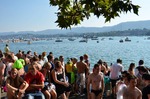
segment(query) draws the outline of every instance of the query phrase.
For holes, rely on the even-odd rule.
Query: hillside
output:
[[[12,32],[8,32],[0,33],[0,35],[6,35],[21,34],[40,34],[47,35],[62,34],[69,34],[67,33],[71,34],[69,33],[73,34],[76,33],[74,34],[80,33],[78,34],[87,33],[94,33],[107,32],[116,31],[120,31],[136,29],[150,29],[150,20],[146,20],[144,21],[140,21],[124,22],[113,26],[101,27],[82,27],[72,28],[71,30],[69,29],[65,30],[67,29],[60,30],[62,29],[51,29],[40,31],[28,31]]]

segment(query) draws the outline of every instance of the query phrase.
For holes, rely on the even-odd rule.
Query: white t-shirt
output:
[[[110,79],[118,79],[121,72],[122,70],[123,72],[123,68],[122,64],[118,63],[113,64],[110,68]]]
[[[125,84],[121,84],[118,89],[118,92],[116,93],[117,95],[117,99],[123,99],[123,92],[124,90],[127,86]]]

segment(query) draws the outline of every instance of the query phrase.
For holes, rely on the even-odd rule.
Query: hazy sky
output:
[[[48,29],[54,29],[59,28],[55,23],[56,19],[55,10],[56,12],[56,7],[51,7],[49,4],[49,0],[0,0],[0,32],[8,32],[12,31],[16,32],[21,31],[38,31]],[[132,0],[133,3],[136,4],[140,5],[141,7],[139,11],[139,16],[136,15],[132,13],[124,14],[121,15],[121,16],[114,19],[109,23],[110,22],[105,23],[103,17],[98,18],[94,16],[92,17],[88,20],[86,20],[79,25],[77,26],[80,27],[82,26],[87,27],[97,27],[110,26],[115,25],[122,22],[133,21],[146,20],[150,20],[150,0]]]

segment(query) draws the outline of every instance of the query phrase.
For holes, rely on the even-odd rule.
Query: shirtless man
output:
[[[88,99],[102,99],[103,94],[104,90],[104,78],[102,72],[100,72],[100,66],[97,64],[95,64],[93,69],[93,73],[92,73],[88,76],[87,91],[88,95]],[[92,85],[91,92],[90,91],[90,83]]]
[[[88,69],[87,64],[82,60],[84,60],[83,56],[80,56],[80,61],[76,63],[77,69],[77,75],[78,73],[77,80],[77,85],[81,85],[81,95],[83,93],[83,89],[85,84],[85,75],[86,75],[87,78]],[[86,73],[87,74],[85,74],[85,73]],[[77,87],[77,89],[78,89],[78,88]]]
[[[134,75],[130,75],[126,78],[128,79],[128,84],[127,88],[123,91],[123,99],[142,99],[142,92],[136,87],[137,81],[137,79]]]

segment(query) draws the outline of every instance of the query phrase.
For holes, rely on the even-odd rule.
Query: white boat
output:
[[[97,36],[93,36],[92,38],[91,36],[91,40],[98,40],[98,37]]]
[[[82,39],[78,42],[86,42],[87,44],[88,40],[86,39]]]
[[[56,39],[55,42],[62,42],[64,41],[60,39]]]
[[[74,38],[68,38],[69,41],[73,41],[77,39]]]

